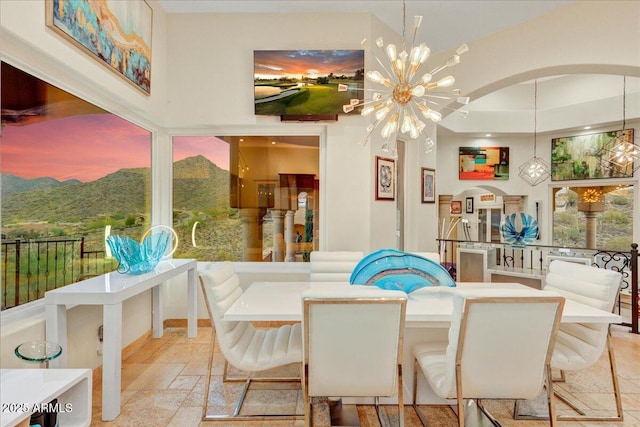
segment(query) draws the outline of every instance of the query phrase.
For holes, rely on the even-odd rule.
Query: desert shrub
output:
[[[604,223],[609,223],[621,225],[629,224],[629,219],[625,213],[619,210],[610,210],[603,213],[600,217],[600,221]]]

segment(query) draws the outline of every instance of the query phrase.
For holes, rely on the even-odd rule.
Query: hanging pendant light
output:
[[[519,167],[519,176],[526,181],[532,186],[534,186],[546,180],[551,174],[549,164],[542,159],[537,157],[537,80],[534,81],[534,156]]]
[[[455,78],[450,75],[436,79],[436,75],[442,71],[459,63],[461,55],[469,49],[466,44],[461,45],[445,63],[425,73],[421,71],[431,52],[430,48],[424,43],[415,45],[415,38],[422,21],[422,16],[415,16],[412,42],[409,48],[405,48],[406,14],[406,6],[403,0],[403,46],[401,52],[395,45],[390,43],[385,46],[383,40],[380,36],[375,43],[383,57],[384,61],[377,56],[375,50],[370,52],[381,67],[381,71],[371,70],[366,73],[366,79],[382,87],[368,90],[372,92],[371,99],[362,101],[352,98],[349,103],[343,106],[343,112],[348,113],[361,106],[361,116],[373,116],[376,120],[367,127],[367,134],[360,144],[365,146],[374,130],[379,127],[383,140],[382,151],[390,152],[391,157],[397,158],[396,142],[398,133],[406,134],[410,140],[423,140],[425,152],[429,154],[435,144],[431,138],[423,136],[426,125],[422,120],[427,119],[437,124],[442,118],[442,114],[434,109],[438,107],[444,102],[448,103],[452,101],[465,105],[469,103],[469,97],[460,96],[460,89],[449,89],[455,84]],[[469,111],[450,109],[466,117]],[[340,85],[339,91],[345,91],[349,89],[348,85]]]
[[[601,159],[610,164],[616,171],[615,176],[633,176],[634,172],[640,169],[640,146],[635,141],[633,129],[626,129],[626,76],[623,76],[623,80],[622,113],[623,117],[622,130],[617,132],[616,137],[604,144],[599,154]]]

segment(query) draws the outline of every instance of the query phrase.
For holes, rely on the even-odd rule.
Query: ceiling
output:
[[[341,0],[283,1],[261,0],[156,0],[169,13],[371,13],[399,33],[403,32],[403,2],[405,7],[408,27],[412,25],[414,15],[423,15],[423,22],[418,34],[420,39],[425,41],[434,53],[454,48],[464,43],[504,30],[571,4],[577,0],[440,0]],[[474,100],[464,108],[471,112],[465,120],[451,113],[439,125],[443,134],[458,133],[484,137],[490,131],[494,136],[533,133],[535,118],[537,132],[581,129],[588,124],[596,126],[620,124],[622,119],[622,77],[595,75],[562,75],[538,80],[537,106],[534,119],[534,99],[533,80],[508,87]],[[627,111],[639,117],[640,79],[627,77],[625,94],[635,104],[631,109],[627,99]],[[596,111],[605,109],[610,113],[607,118],[595,113],[587,113],[587,109]],[[562,123],[558,118],[566,114],[572,119]]]
[[[423,22],[419,32],[420,38],[426,41],[434,54],[505,29],[545,14],[553,10],[575,2],[575,0],[521,0],[515,1],[493,0],[405,0],[407,33],[411,33],[412,17],[418,15],[423,16]],[[294,0],[283,1],[261,0],[156,0],[169,13],[337,13],[341,14],[354,13],[371,13],[396,31],[401,34],[403,26],[403,2],[399,0],[314,0],[310,1]]]

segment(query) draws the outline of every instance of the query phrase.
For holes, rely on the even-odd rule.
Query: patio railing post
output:
[[[632,243],[631,246],[631,317],[631,332],[637,334],[639,333],[638,326],[638,319],[640,315],[638,301],[638,288],[639,284],[638,269],[638,243]]]
[[[20,239],[16,239],[15,242],[15,285],[14,306],[19,305],[20,293],[20,251],[21,243]]]

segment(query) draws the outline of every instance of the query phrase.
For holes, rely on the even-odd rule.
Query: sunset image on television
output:
[[[343,114],[343,104],[348,104],[351,99],[364,100],[364,50],[269,50],[267,51],[254,51],[254,95],[256,115],[303,115],[326,114]],[[338,92],[339,85],[346,85],[348,90]]]

